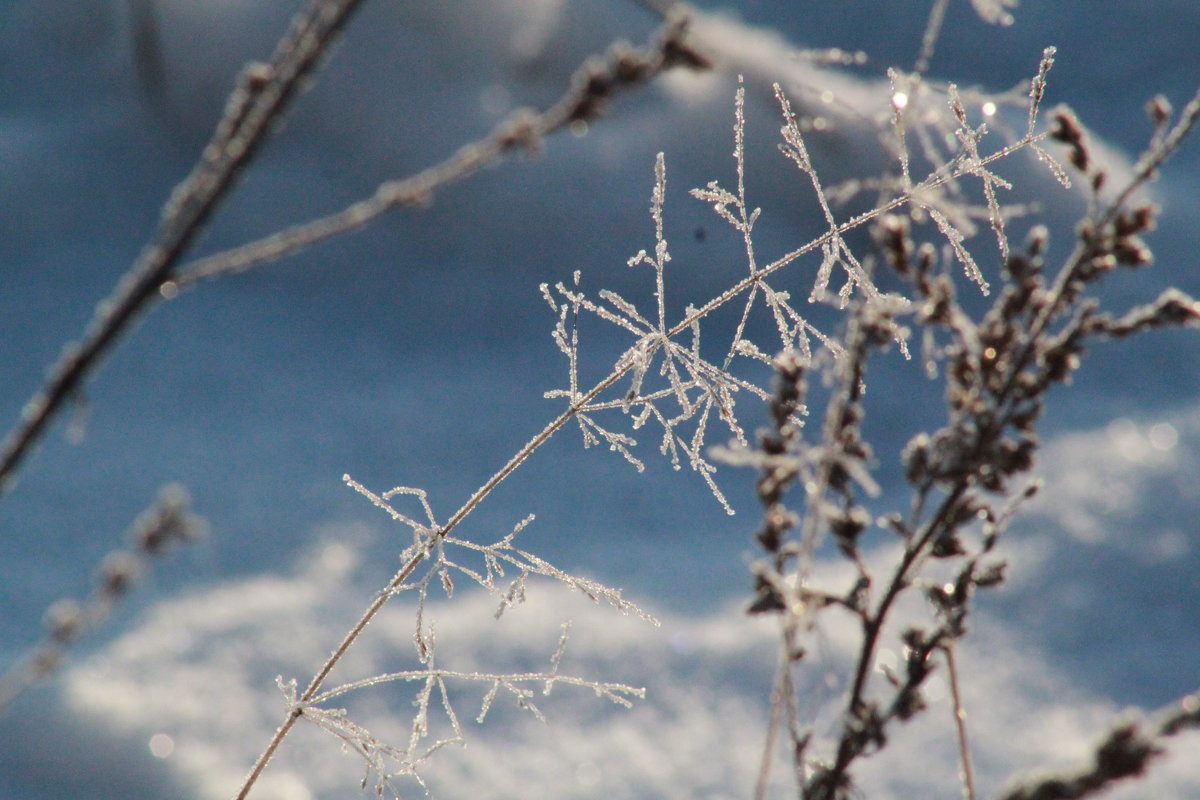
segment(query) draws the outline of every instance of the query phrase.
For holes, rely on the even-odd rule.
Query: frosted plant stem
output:
[[[717,308],[722,306],[752,286],[801,257],[891,211],[914,201],[914,197],[951,182],[965,173],[952,163],[949,168],[936,171],[908,192],[903,193],[871,210],[839,224],[805,244],[783,255],[732,285],[720,294],[685,316],[681,321],[666,332],[668,339],[682,332]],[[1029,135],[979,160],[978,167],[985,167],[1043,139],[1048,135],[1044,132]]]
[[[252,787],[296,722],[303,714],[303,706],[317,695],[329,675],[372,620],[421,563],[428,557],[428,548],[424,548],[413,555],[374,599],[312,679],[253,766],[235,800],[244,800]],[[505,479],[589,403],[619,380],[634,367],[631,363],[626,366],[620,366],[586,393],[575,399],[566,410],[553,420],[511,457],[507,463],[475,492],[435,533],[440,537],[446,536],[461,522]]]
[[[303,714],[303,704],[312,701],[336,665],[387,601],[427,556],[427,550],[420,550],[396,574],[385,589],[378,594],[314,677],[289,713],[283,724],[278,728],[268,746],[259,757],[235,799],[244,800],[255,782],[295,723]],[[443,536],[448,528],[439,533]]]
[[[303,715],[303,705],[314,698],[336,665],[390,598],[427,557],[429,550],[419,550],[411,558],[374,599],[313,678],[257,760],[235,799],[244,799],[298,719]],[[635,361],[626,361],[586,393],[573,398],[568,408],[546,426],[510,458],[508,462],[473,494],[435,533],[443,538],[464,519],[506,478],[582,409],[634,368]],[[478,166],[477,157],[460,154],[461,161],[456,165],[453,160],[413,179],[420,184],[443,174],[444,169],[459,176]],[[571,119],[579,113],[578,106],[589,99],[587,95],[579,96],[568,95],[542,121],[545,126],[547,118]],[[676,38],[681,32],[680,26],[676,26],[663,37],[662,51],[658,52],[654,72],[670,65],[671,60],[664,51],[683,46]],[[387,208],[386,201],[376,196],[375,202],[383,204],[377,207],[370,201],[363,201],[372,207],[362,209],[370,215],[377,215]],[[316,225],[324,233],[330,236],[339,225],[330,219]],[[503,150],[499,138],[494,144],[497,154]],[[231,265],[236,259],[226,259]],[[230,269],[228,263],[221,268]]]
[[[277,730],[269,745],[262,753],[244,782],[234,800],[244,800],[281,743],[302,713],[301,708],[296,708],[290,711],[286,720]]]
[[[948,4],[948,0],[935,0],[930,12],[923,37],[920,51],[912,72],[917,76],[924,75],[928,70],[941,30]]]
[[[844,710],[849,713],[864,705],[866,685],[875,660],[879,639],[892,608],[902,592],[911,585],[912,572],[945,525],[949,524],[948,510],[958,502],[966,488],[961,482],[943,499],[938,511],[930,521],[924,533],[906,548],[881,600],[874,611],[863,618],[863,640],[858,653],[855,673]],[[837,786],[859,753],[855,751],[847,730],[840,738],[835,761],[824,778],[827,785]]]
[[[613,372],[590,390],[573,401],[567,409],[522,447],[506,464],[472,495],[470,499],[457,511],[451,517],[439,532],[439,535],[445,535],[474,510],[491,491],[521,465],[524,461],[582,409],[634,368],[633,362],[627,365],[615,368]]]

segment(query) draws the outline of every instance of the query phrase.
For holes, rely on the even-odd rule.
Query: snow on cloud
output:
[[[496,797],[745,798],[757,770],[774,655],[771,621],[745,617],[740,602],[692,616],[661,614],[658,628],[555,587],[535,584],[526,603],[495,619],[495,598],[461,588],[453,601],[433,603],[440,667],[466,671],[543,670],[555,648],[562,621],[574,624],[560,673],[647,687],[648,695],[626,711],[584,689],[558,684],[549,697],[531,697],[549,720],[543,725],[502,694],[482,726],[473,721],[486,686],[452,683],[451,695],[468,743],[436,752],[425,775],[435,798]],[[63,703],[83,720],[104,725],[111,734],[158,750],[189,798],[228,797],[286,710],[273,676],[295,676],[302,685],[370,596],[358,576],[358,552],[328,537],[303,556],[290,573],[231,581],[187,594],[153,608],[133,629],[64,676]],[[1070,769],[1090,764],[1091,749],[1122,715],[1122,708],[1081,681],[1025,623],[980,608],[959,657],[972,745],[982,796],[993,796],[1011,776],[1045,768]],[[1047,499],[1028,513],[1034,534],[1013,531],[1009,548],[1015,578],[1009,588],[1035,594],[1065,567],[1041,559],[1058,527],[1096,547],[1126,547],[1115,534],[1128,520],[1151,517],[1171,488],[1149,489],[1165,475],[1187,473],[1198,449],[1200,408],[1163,422],[1118,422],[1093,432],[1063,436],[1046,447]],[[939,678],[929,686],[930,711],[894,731],[887,749],[862,763],[857,777],[866,797],[951,796],[957,793],[957,764],[946,688]],[[292,799],[344,796],[364,777],[360,762],[312,726],[300,726],[267,772],[256,797]],[[837,677],[856,651],[856,625],[828,611],[812,643],[800,710],[825,733],[836,723]],[[334,677],[335,683],[391,670],[412,669],[412,597],[402,594],[383,612]],[[411,690],[391,685],[345,701],[353,719],[393,745],[408,742]],[[1145,781],[1121,788],[1107,797],[1188,796],[1200,790],[1200,768],[1181,754],[1198,743],[1194,735],[1177,743]],[[1113,650],[1089,653],[1092,670],[1104,671],[1106,659],[1118,651],[1126,610],[1115,604],[1098,610],[1113,628]],[[849,575],[843,563],[821,563],[814,572],[835,584]],[[1097,486],[1129,489],[1112,504],[1098,506]],[[1195,493],[1180,497],[1174,520],[1187,519],[1181,505],[1195,506]],[[448,731],[437,707],[431,709],[435,735]],[[869,557],[881,569],[890,555],[881,547]],[[885,646],[879,662],[897,657]],[[1194,555],[1190,542],[1175,545]]]

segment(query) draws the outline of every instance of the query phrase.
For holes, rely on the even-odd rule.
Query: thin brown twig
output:
[[[951,692],[953,711],[962,775],[964,796],[965,800],[976,800],[972,762],[966,726],[966,714],[961,695],[953,644],[951,643],[942,648],[947,663],[948,681]]]

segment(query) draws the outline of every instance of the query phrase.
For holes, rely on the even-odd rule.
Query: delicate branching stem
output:
[[[573,122],[592,118],[607,95],[616,88],[650,79],[662,70],[681,63],[697,68],[706,64],[703,58],[686,47],[682,40],[683,20],[668,24],[656,48],[644,53],[617,49],[603,65],[590,64],[577,74],[575,88],[543,115],[520,114],[507,121],[483,142],[464,148],[454,157],[407,180],[382,184],[373,196],[335,214],[195,264],[179,275],[179,282],[187,282],[245,268],[361,226],[394,207],[428,199],[434,189],[465,176],[516,147],[535,148],[544,136]],[[244,798],[302,713],[303,704],[314,700],[332,670],[390,598],[429,555],[429,547],[417,550],[371,603],[316,674],[256,762],[237,797]],[[445,537],[506,478],[579,411],[633,368],[633,363],[618,368],[587,393],[573,400],[570,406],[525,445],[435,532],[437,537]]]
[[[669,329],[668,336],[673,337],[686,330],[698,321],[772,274],[791,264],[802,256],[815,251],[845,234],[902,206],[913,202],[914,196],[945,185],[966,174],[964,170],[952,166],[937,170],[910,191],[900,195],[833,227],[828,231],[778,258],[730,286],[718,295],[684,316],[681,321]],[[1046,138],[1047,134],[1043,132],[1025,137],[980,160],[979,166],[985,166],[1000,160],[1034,143]]]
[[[875,662],[879,640],[894,604],[905,589],[911,585],[912,572],[941,530],[946,510],[953,507],[965,490],[965,486],[960,486],[943,500],[940,512],[919,539],[906,547],[883,596],[874,610],[863,616],[863,638],[856,661],[855,673],[845,703],[846,713],[851,714],[866,703],[867,682]],[[859,754],[851,731],[847,727],[840,741],[835,761],[825,776],[825,785],[836,786]]]
[[[451,516],[444,527],[438,532],[444,536],[468,515],[506,478],[543,444],[547,441],[591,401],[616,383],[633,369],[633,364],[622,367],[618,367],[608,376],[579,398],[513,455],[505,465],[473,494],[463,506]]]
[[[460,523],[503,481],[593,399],[613,385],[632,369],[631,365],[616,370],[573,403],[520,449],[504,466],[478,489],[436,532],[437,537],[445,537]],[[299,698],[301,704],[311,702],[317,695],[328,676],[374,618],[428,556],[430,548],[423,548],[415,553],[376,596],[314,676]],[[235,799],[243,800],[280,745],[303,712],[301,705],[291,709],[256,762]]]
[[[354,691],[388,682],[407,681],[426,681],[432,679],[459,679],[477,682],[536,683],[559,683],[594,689],[598,692],[607,692],[617,696],[624,694],[640,697],[645,695],[643,690],[631,690],[627,685],[616,683],[601,683],[567,675],[554,675],[548,678],[545,672],[507,673],[465,672],[438,668],[433,669],[381,674],[367,679],[342,685],[313,697],[310,702],[320,704]]]

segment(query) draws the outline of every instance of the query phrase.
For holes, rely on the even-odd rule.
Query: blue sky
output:
[[[421,485],[443,518],[559,409],[541,393],[564,385],[566,369],[549,336],[554,320],[536,288],[583,272],[583,287],[650,300],[649,272],[627,269],[627,258],[655,243],[648,208],[655,153],[666,152],[670,297],[702,300],[746,267],[736,238],[686,190],[715,179],[732,184],[733,70],[748,75],[748,190],[763,210],[759,249],[779,253],[819,231],[799,198],[804,187],[776,150],[778,116],[763,81],[782,80],[803,110],[830,85],[856,114],[888,96],[878,77],[886,64],[912,65],[925,21],[909,4],[851,1],[793,13],[789,3],[752,3],[710,22],[728,65],[715,77],[675,77],[618,101],[586,136],[552,139],[539,157],[508,162],[440,193],[431,207],[382,219],[373,229],[247,274],[202,285],[148,314],[87,387],[87,435],[78,445],[51,434],[0,507],[4,655],[9,659],[37,640],[40,613],[57,598],[82,592],[94,567],[164,482],[181,480],[212,527],[207,542],[169,557],[57,680],[25,697],[8,718],[21,731],[52,731],[57,745],[47,756],[18,735],[0,746],[0,786],[10,798],[58,797],[84,786],[95,796],[226,796],[282,713],[274,674],[304,675],[391,571],[406,533],[341,483],[345,472],[373,488]],[[993,783],[1014,770],[1078,757],[1112,713],[1131,703],[1153,708],[1195,687],[1195,490],[1200,362],[1194,333],[1098,347],[1071,387],[1053,396],[1041,469],[1049,488],[1010,537],[1013,583],[984,606],[973,651],[981,772]],[[564,719],[508,744],[506,724],[471,731],[483,744],[449,754],[435,797],[509,796],[516,786],[578,786],[565,796],[746,796],[766,680],[728,680],[741,671],[768,676],[771,653],[737,611],[749,585],[745,564],[755,515],[749,475],[732,470],[719,479],[740,514],[726,518],[695,474],[670,471],[644,436],[645,475],[567,429],[481,508],[468,532],[484,538],[536,512],[525,545],[559,565],[622,587],[664,621],[662,629],[604,617],[569,650],[581,669],[613,666],[617,679],[652,688],[650,700],[631,713],[568,701]],[[0,410],[12,421],[63,343],[76,336],[152,232],[159,207],[202,143],[238,63],[266,56],[291,4],[160,2],[163,80],[148,90],[135,67],[129,11],[122,3],[6,0],[0,27]],[[633,3],[522,3],[370,6],[199,247],[208,253],[339,207],[480,137],[509,107],[553,101],[575,65],[619,35],[641,42],[654,25]],[[1150,132],[1141,106],[1157,90],[1182,107],[1200,79],[1187,39],[1198,21],[1191,2],[1164,3],[1135,20],[1115,1],[1078,9],[1029,1],[1009,29],[983,25],[965,3],[953,4],[930,74],[999,92],[1032,75],[1044,46],[1058,46],[1047,103],[1069,102],[1116,153],[1131,154]],[[1164,206],[1153,271],[1104,288],[1118,308],[1150,300],[1168,283],[1197,295],[1195,178],[1200,150],[1193,141],[1168,167],[1154,194]],[[334,797],[362,777],[334,741],[299,738],[262,797]],[[850,114],[834,117],[837,134],[812,145],[827,183],[883,162],[868,123]],[[954,776],[904,770],[945,729],[933,725],[873,768],[866,785],[896,797],[920,785],[953,792]],[[467,665],[501,641],[551,653],[563,602],[532,595],[527,629],[479,633],[459,650]],[[880,365],[897,390],[877,389],[880,431],[900,437],[917,371],[897,361]],[[787,57],[791,45],[864,49],[873,59],[847,77]],[[1066,253],[1079,200],[1061,192],[1045,202],[1056,254]],[[622,344],[593,320],[579,328],[591,371],[606,369]],[[1158,796],[1195,792],[1200,774],[1174,761],[1153,780]],[[1003,174],[1035,194],[1053,183],[1033,159],[1014,159]],[[404,636],[370,646],[355,668],[385,671],[406,645]],[[165,732],[177,743],[170,757],[152,757],[147,742]],[[829,664],[846,655],[844,635],[825,631]],[[1030,743],[1011,740],[1013,722],[1033,718]],[[478,624],[451,605],[445,626]]]

